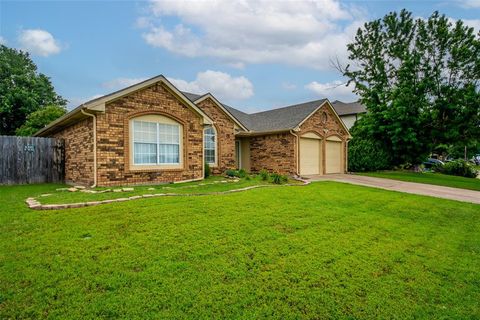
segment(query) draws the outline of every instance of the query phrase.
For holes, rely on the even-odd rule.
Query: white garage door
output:
[[[300,174],[305,175],[311,175],[320,174],[320,144],[321,140],[317,139],[305,138],[300,138]]]
[[[326,172],[327,174],[332,173],[343,173],[342,166],[342,142],[334,141],[327,141],[326,144]]]

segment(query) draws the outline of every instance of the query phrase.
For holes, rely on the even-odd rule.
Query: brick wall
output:
[[[309,118],[300,126],[300,131],[296,133],[300,136],[308,132],[314,132],[323,137],[322,156],[322,162],[323,160],[322,168],[325,168],[325,139],[333,135],[338,137],[343,140],[343,161],[344,167],[346,167],[347,159],[347,149],[346,139],[348,138],[348,134],[345,130],[340,122],[336,116],[329,107],[325,105]],[[324,112],[327,115],[325,124],[324,121]]]
[[[235,137],[234,132],[235,124],[230,117],[223,112],[215,103],[212,99],[208,98],[199,103],[198,107],[203,111],[214,121],[214,125],[217,133],[217,165],[211,167],[213,174],[220,174],[226,171],[224,170],[235,168]]]
[[[102,186],[172,182],[203,178],[203,122],[202,117],[182,103],[163,85],[158,83],[152,86],[130,94],[106,105],[105,113],[99,114],[97,118],[97,174],[98,184]],[[183,168],[177,169],[155,169],[131,170],[130,166],[129,145],[129,120],[133,117],[146,114],[157,114],[171,118],[183,125]]]
[[[92,185],[94,181],[93,168],[93,119],[87,118],[62,130],[54,135],[55,138],[62,138],[65,142],[65,179],[67,183],[83,185]]]
[[[296,160],[295,156],[296,140],[294,136],[288,132],[284,133],[251,137],[250,140],[250,163],[252,172],[257,172],[263,169],[273,172],[290,175],[294,174],[296,170]]]
[[[300,135],[307,132],[315,132],[321,136],[337,135],[341,137],[342,140],[345,140],[348,136],[342,125],[337,118],[330,108],[325,105],[304,122],[300,127],[300,132],[297,133]],[[324,111],[327,115],[327,121],[323,124],[323,115]]]

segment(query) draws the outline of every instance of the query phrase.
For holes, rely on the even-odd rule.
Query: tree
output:
[[[438,146],[449,146],[469,144],[480,140],[480,96],[479,92],[480,56],[480,33],[475,35],[473,28],[466,27],[460,20],[452,24],[445,16],[435,12],[426,20],[413,18],[410,12],[403,10],[398,14],[393,12],[380,19],[367,23],[357,31],[354,42],[347,46],[351,63],[341,70],[348,79],[355,84],[355,91],[367,108],[368,112],[360,125],[364,126],[362,132],[382,144],[382,148],[390,154],[394,165],[407,163],[418,164]]]
[[[57,94],[56,94],[49,78],[43,74],[38,73],[36,65],[32,61],[27,53],[0,45],[0,135],[14,135],[17,128],[21,127],[25,122],[28,115],[38,110],[50,105],[65,106],[67,101]]]
[[[28,115],[25,123],[21,127],[16,129],[16,135],[23,136],[28,136],[32,135],[39,130],[44,127],[51,122],[60,117],[66,113],[66,108],[54,105],[50,105],[40,109]]]

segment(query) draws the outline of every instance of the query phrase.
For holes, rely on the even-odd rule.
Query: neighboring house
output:
[[[345,103],[337,100],[331,103],[332,104],[337,113],[345,124],[349,130],[361,116],[367,112],[366,107],[358,102]]]
[[[204,173],[204,161],[210,164],[214,173],[221,173],[230,168],[241,168],[256,173],[262,169],[289,175],[308,175],[346,172],[347,163],[347,142],[350,137],[348,130],[327,99],[319,100],[253,114],[247,114],[221,103],[212,94],[199,95],[181,92],[162,75],[85,103],[38,131],[35,136],[64,138],[65,142],[66,181],[70,183],[103,186],[187,181],[203,179]]]

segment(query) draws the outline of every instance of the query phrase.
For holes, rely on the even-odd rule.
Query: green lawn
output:
[[[77,202],[96,201],[128,197],[147,194],[197,194],[221,192],[235,189],[239,189],[256,185],[274,185],[266,181],[262,181],[259,176],[253,177],[249,179],[241,178],[231,179],[217,176],[213,176],[201,181],[185,183],[156,185],[150,186],[135,186],[133,191],[121,192],[92,193],[61,191],[56,190],[51,193],[45,193],[40,190],[31,196],[35,197],[43,204],[75,203]],[[95,188],[96,192],[107,189],[112,190],[122,188],[120,187],[112,187],[108,188]],[[288,183],[297,184],[301,184],[297,181],[291,179]],[[43,194],[47,196],[40,196]]]
[[[381,171],[377,172],[359,173],[357,174],[368,176],[398,180],[402,181],[422,183],[466,189],[480,191],[480,179],[468,178],[461,177],[448,175],[437,173],[419,173],[404,171]]]
[[[480,206],[476,205],[332,182],[318,182],[304,187],[265,188],[217,196],[151,198],[85,208],[54,211],[28,210],[23,200],[32,195],[54,192],[58,185],[43,185],[0,187],[0,318],[61,319],[133,319],[238,318],[247,319],[270,318],[286,319],[367,318],[480,319]]]

